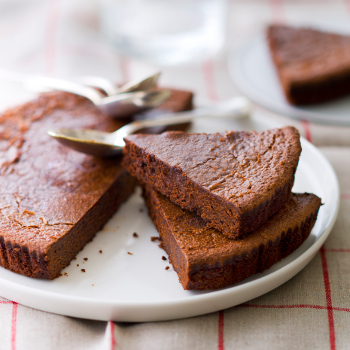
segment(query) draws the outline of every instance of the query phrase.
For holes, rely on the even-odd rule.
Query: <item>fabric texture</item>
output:
[[[56,315],[31,309],[0,297],[0,350],[45,349],[139,349],[188,349],[192,350],[201,349],[344,349],[349,347],[350,341],[350,169],[350,127],[329,126],[294,120],[280,116],[256,106],[253,112],[257,117],[297,127],[302,135],[320,149],[333,165],[340,181],[341,201],[338,219],[326,243],[312,261],[296,276],[275,290],[245,304],[212,314],[186,319],[163,322],[134,324],[90,321]],[[99,30],[96,1],[89,0],[30,0],[1,0],[0,5],[0,67],[28,73],[64,77],[84,75],[99,75],[121,83],[155,71],[157,67],[134,60],[121,57],[99,36]],[[226,65],[228,51],[238,49],[242,43],[270,22],[307,21],[350,22],[350,4],[348,0],[301,1],[287,0],[245,1],[231,0],[228,5],[227,45],[215,58],[198,63],[174,67],[162,68],[163,74],[162,84],[195,91],[197,104],[220,101],[238,94],[238,90],[230,80]],[[8,103],[0,95],[0,103],[2,107]]]

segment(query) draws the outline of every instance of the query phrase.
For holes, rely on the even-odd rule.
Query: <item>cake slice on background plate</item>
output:
[[[345,95],[350,94],[350,36],[341,35],[322,31],[310,28],[300,28],[281,25],[272,25],[267,28],[267,38],[274,64],[275,64],[283,90],[287,99],[291,104],[300,105],[325,102]]]
[[[256,231],[244,239],[238,240],[229,239],[216,230],[208,227],[207,223],[195,214],[180,208],[147,184],[144,188],[144,196],[149,210],[149,214],[160,235],[162,247],[169,256],[170,261],[184,289],[193,290],[201,290],[216,289],[237,283],[257,273],[262,272],[290,254],[300,246],[308,237],[315,222],[321,202],[319,198],[312,194],[292,194],[283,208]]]
[[[141,183],[148,183],[180,207],[196,213],[206,221],[210,227],[215,228],[230,238],[242,238],[259,228],[267,219],[280,210],[289,199],[301,150],[298,130],[292,127],[268,130],[259,133],[253,132],[234,132],[210,134],[187,134],[183,132],[167,132],[160,135],[147,135],[137,134],[126,137],[123,164],[130,173],[138,178]]]

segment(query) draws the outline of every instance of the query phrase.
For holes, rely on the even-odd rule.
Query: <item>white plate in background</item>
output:
[[[292,106],[286,99],[284,95],[274,66],[270,54],[264,32],[249,41],[237,51],[231,50],[228,56],[228,67],[231,78],[239,90],[247,97],[256,103],[274,112],[294,118],[307,120],[311,122],[339,125],[350,125],[350,95],[330,102],[305,106]],[[323,24],[316,23],[312,24],[298,24],[295,26],[307,27],[311,27],[316,29],[327,30],[331,32],[350,35],[350,29],[349,25],[322,23]]]

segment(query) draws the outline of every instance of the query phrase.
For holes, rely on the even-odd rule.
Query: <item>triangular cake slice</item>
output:
[[[296,28],[280,25],[273,25],[267,28],[267,36],[273,60],[277,69],[282,86],[286,96],[290,103],[298,105],[324,102],[350,93],[350,36],[329,33],[309,28]]]
[[[231,240],[216,230],[208,227],[205,221],[198,216],[175,205],[164,196],[147,185],[143,192],[149,209],[149,213],[161,237],[163,247],[167,253],[174,270],[178,273],[179,279],[184,289],[193,290],[204,290],[221,288],[238,282],[269,268],[274,264],[290,254],[304,242],[310,233],[316,219],[321,202],[319,198],[312,194],[293,194],[282,209],[255,232],[242,240]]]
[[[259,227],[285,204],[289,198],[301,149],[298,131],[293,126],[259,132],[235,132],[208,134],[187,134],[183,132],[169,132],[158,135],[132,135],[125,138],[124,159],[123,163],[127,170],[143,183],[148,183],[180,207],[196,213],[208,222],[209,226],[215,228],[230,238],[242,238]]]

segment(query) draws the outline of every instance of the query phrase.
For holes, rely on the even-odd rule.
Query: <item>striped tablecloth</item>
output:
[[[350,128],[326,126],[290,120],[257,107],[254,112],[262,118],[275,118],[276,122],[295,125],[303,135],[323,152],[333,165],[340,180],[341,202],[339,217],[329,238],[321,250],[306,268],[295,277],[274,291],[240,306],[203,316],[166,322],[134,324],[91,321],[71,318],[38,311],[0,298],[0,349],[166,349],[325,349],[344,349],[350,347],[350,141]],[[0,67],[24,72],[62,77],[85,75],[98,75],[122,82],[152,72],[157,68],[148,64],[120,57],[99,36],[99,25],[96,8],[96,2],[88,0],[0,0]],[[239,94],[229,77],[226,66],[228,48],[237,48],[251,35],[272,21],[285,22],[316,20],[338,22],[350,22],[350,0],[287,0],[243,0],[229,2],[226,48],[216,57],[201,63],[163,69],[163,85],[189,89],[196,93],[197,103],[222,100]]]

